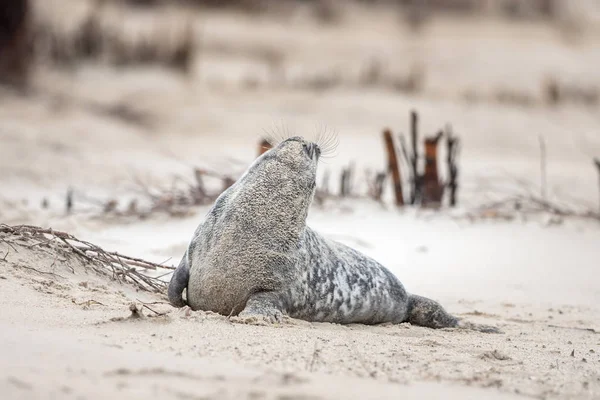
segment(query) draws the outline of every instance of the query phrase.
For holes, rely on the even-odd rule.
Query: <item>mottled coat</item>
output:
[[[282,315],[312,321],[373,324],[387,322],[398,323],[406,321],[435,328],[457,326],[458,320],[446,312],[438,303],[425,298],[408,294],[399,280],[387,269],[372,259],[349,247],[323,237],[306,226],[307,213],[314,195],[316,174],[320,150],[318,146],[299,137],[294,137],[286,140],[257,159],[240,179],[219,197],[201,225],[197,229],[187,251],[169,284],[169,298],[172,304],[180,307],[186,305],[182,293],[187,287],[187,303],[192,309],[278,321]]]

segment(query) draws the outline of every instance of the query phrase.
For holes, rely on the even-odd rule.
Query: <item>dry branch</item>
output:
[[[411,173],[413,179],[411,183],[412,187],[411,191],[410,202],[412,205],[416,204],[417,200],[420,196],[420,176],[418,172],[418,116],[417,112],[413,110],[411,113],[411,124],[410,126],[411,130],[412,152],[410,156],[410,163],[412,172]]]
[[[72,235],[65,232],[28,225],[9,226],[4,224],[0,224],[0,241],[22,246],[24,245],[17,240],[38,240],[37,246],[44,246],[52,248],[60,252],[80,257],[98,273],[111,273],[113,278],[119,281],[123,280],[132,283],[142,290],[163,293],[167,284],[155,277],[149,276],[139,271],[136,267],[142,268],[146,270],[154,270],[163,269],[174,270],[175,268],[124,255],[117,252],[109,252],[96,245],[79,239]]]
[[[169,185],[153,187],[138,177],[133,178],[136,190],[140,194],[139,198],[122,200],[114,198],[106,200],[99,200],[77,193],[77,200],[91,204],[96,210],[101,209],[94,216],[111,217],[136,217],[142,219],[156,213],[165,213],[174,217],[178,217],[190,215],[196,206],[212,204],[220,194],[236,181],[230,176],[206,169],[194,168],[192,180],[181,176],[175,176]],[[220,182],[220,187],[209,190],[204,183],[206,177],[214,178]],[[122,208],[120,204],[128,204]]]
[[[514,219],[519,214],[538,214],[545,213],[560,217],[575,217],[596,219],[600,221],[600,214],[589,210],[585,211],[581,211],[568,207],[559,205],[530,194],[528,195],[519,195],[511,196],[501,200],[485,204],[468,213],[468,217],[473,218],[491,218]]]

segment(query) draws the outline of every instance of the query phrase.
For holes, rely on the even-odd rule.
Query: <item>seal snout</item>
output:
[[[321,151],[319,147],[316,143],[306,142],[308,143],[304,143],[303,148],[304,146],[304,150],[310,159],[313,160],[317,161],[321,153]]]

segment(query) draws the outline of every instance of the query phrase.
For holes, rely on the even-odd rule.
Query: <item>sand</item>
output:
[[[497,335],[452,329],[435,330],[405,325],[372,327],[357,325],[346,326],[290,320],[275,326],[248,325],[211,313],[174,309],[164,302],[164,296],[136,292],[132,286],[119,284],[92,272],[76,259],[62,261],[60,256],[53,261],[44,247],[15,246],[18,253],[2,243],[0,253],[9,255],[1,262],[0,289],[3,307],[0,322],[4,356],[0,368],[0,390],[11,398],[172,398],[357,398],[432,398],[452,396],[456,398],[509,398],[523,396],[542,398],[594,398],[600,389],[598,334],[584,329],[597,326],[598,308],[567,305],[552,309],[536,310],[534,306],[507,302],[490,307],[480,302],[465,302],[461,305],[448,304],[447,308],[468,310],[457,315],[470,320],[499,326],[505,333]],[[144,318],[130,319],[130,303],[147,304],[152,310],[143,308]]]
[[[39,66],[30,96],[0,92],[0,224],[28,223],[63,230],[114,251],[176,265],[208,207],[197,207],[179,219],[156,213],[145,220],[104,217],[101,203],[117,198],[121,207],[140,194],[139,180],[153,187],[169,187],[175,174],[193,180],[192,167],[201,165],[236,177],[253,159],[262,130],[283,125],[302,134],[312,134],[323,124],[339,132],[340,144],[334,157],[324,160],[320,170],[335,173],[353,161],[360,172],[384,169],[380,132],[385,125],[407,133],[410,109],[419,109],[424,134],[431,134],[450,121],[462,139],[460,209],[438,213],[394,208],[359,199],[332,203],[310,209],[309,226],[378,259],[400,278],[409,291],[439,300],[451,312],[466,320],[498,326],[505,333],[494,335],[456,329],[434,330],[412,326],[346,326],[289,320],[277,326],[248,325],[222,316],[176,309],[166,304],[164,295],[145,293],[90,271],[80,259],[65,257],[44,246],[8,245],[0,240],[0,397],[8,399],[76,399],[137,398],[183,399],[494,398],[593,399],[600,398],[600,291],[598,271],[600,228],[597,221],[515,213],[515,220],[486,221],[463,218],[474,206],[514,194],[540,193],[539,135],[546,141],[548,153],[548,192],[550,199],[589,209],[597,206],[597,176],[590,159],[600,155],[598,107],[567,103],[556,108],[542,104],[540,84],[548,75],[594,87],[600,84],[596,27],[572,44],[556,28],[536,23],[507,24],[500,21],[440,20],[416,37],[398,22],[398,16],[377,10],[367,14],[349,12],[344,23],[323,27],[301,17],[284,22],[256,16],[213,12],[197,16],[203,39],[203,53],[189,78],[154,68],[115,70],[103,65],[82,65],[73,72]],[[363,88],[352,83],[352,77],[374,57],[401,72],[414,64],[426,64],[426,84],[420,93],[401,93],[385,87]],[[339,70],[350,82],[324,92],[268,81],[268,65],[257,55],[266,48],[282,53],[290,77]],[[490,97],[499,87],[524,91],[539,100],[534,105],[500,104]],[[123,119],[106,112],[116,104],[144,115],[143,122]],[[64,215],[66,189],[75,189],[74,213]],[[141,319],[129,319],[131,302],[140,306],[149,303]],[[489,98],[473,103],[465,99],[465,92],[476,90]],[[250,78],[266,79],[266,84],[250,90],[243,82]],[[50,207],[39,207],[46,198]]]
[[[194,398],[306,398],[323,399],[346,398],[457,398],[596,398],[600,392],[600,311],[595,300],[600,294],[594,281],[598,227],[568,224],[558,229],[532,224],[501,224],[497,226],[461,226],[445,218],[427,224],[419,217],[372,210],[368,213],[380,228],[388,228],[403,223],[424,236],[413,238],[419,243],[402,243],[406,250],[397,250],[391,240],[374,247],[362,239],[374,236],[367,233],[342,236],[331,231],[325,234],[361,248],[384,262],[399,253],[413,262],[387,263],[411,291],[437,298],[449,310],[465,320],[498,326],[504,334],[489,334],[455,329],[433,330],[408,324],[375,326],[327,324],[290,320],[278,325],[249,325],[211,313],[171,308],[163,295],[140,292],[133,287],[92,272],[78,257],[68,258],[43,245],[31,247],[34,242],[13,246],[0,242],[0,291],[3,307],[0,320],[4,356],[0,365],[0,390],[11,398]],[[479,250],[460,255],[456,250],[451,264],[434,261],[445,258],[444,240],[422,239],[444,230],[453,235],[469,236],[469,229],[478,232],[479,239],[464,239]],[[512,269],[494,259],[493,248],[512,252],[505,260],[514,264]],[[581,235],[575,247],[548,244],[571,235]],[[580,253],[577,268],[562,260],[575,252]],[[129,307],[134,302],[145,317],[133,320]],[[531,247],[525,238],[533,233],[541,245]],[[174,251],[173,246],[165,246],[155,257]],[[534,260],[548,257],[540,271]],[[360,226],[359,215],[344,219]],[[519,253],[527,251],[529,262],[520,259]],[[485,236],[493,233],[498,239],[492,243]],[[157,249],[160,243],[148,242],[147,247]],[[318,210],[311,218],[324,217]],[[185,222],[192,227],[194,217]]]

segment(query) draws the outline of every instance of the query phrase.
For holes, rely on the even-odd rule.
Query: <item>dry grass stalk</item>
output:
[[[542,214],[544,213],[559,217],[574,217],[596,219],[600,221],[600,212],[594,212],[590,210],[585,211],[581,211],[568,207],[559,205],[531,194],[529,195],[516,195],[478,207],[473,211],[468,213],[468,218],[491,218],[514,219],[518,214],[522,215],[527,214]]]
[[[0,223],[0,240],[16,250],[15,246],[23,246],[32,247],[36,246],[49,247],[65,255],[78,257],[95,271],[102,274],[111,274],[112,278],[120,282],[127,282],[131,283],[141,290],[159,293],[165,293],[166,283],[157,278],[145,274],[136,268],[141,268],[147,270],[158,270],[163,269],[172,270],[176,268],[124,255],[117,252],[109,252],[96,245],[79,239],[69,233],[28,225],[11,226]],[[30,241],[36,241],[33,245]]]
[[[133,217],[143,219],[158,213],[165,213],[172,217],[182,217],[190,215],[196,206],[209,205],[213,203],[221,193],[233,184],[235,180],[228,176],[204,169],[194,168],[194,181],[190,181],[177,175],[168,187],[153,187],[136,177],[134,181],[137,187],[137,191],[141,194],[141,198],[131,199],[127,201],[120,201],[114,198],[104,201],[100,201],[84,197],[79,198],[95,207],[100,207],[100,216],[118,217]],[[204,181],[207,176],[221,181],[220,187],[211,191],[207,189]],[[119,207],[119,205],[127,203],[127,208]]]
[[[549,77],[542,84],[543,98],[548,105],[555,106],[562,104],[569,103],[581,104],[587,106],[596,106],[600,101],[600,89],[596,86],[587,84],[585,85],[580,85],[572,83],[562,82],[553,77]]]
[[[72,3],[74,8],[95,4],[80,12],[73,12],[71,19],[61,14],[53,7],[43,3],[47,0],[37,0],[34,12],[32,53],[38,59],[63,66],[73,66],[80,61],[87,60],[106,62],[118,66],[153,64],[161,65],[185,73],[191,70],[197,49],[193,24],[193,14],[181,9],[176,18],[169,18],[170,10],[165,4],[149,13],[123,4],[101,1],[94,3]]]
[[[382,200],[384,189],[384,184],[388,174],[387,172],[377,172],[373,174],[367,172],[366,176],[368,187],[368,196],[377,202],[381,202]]]

